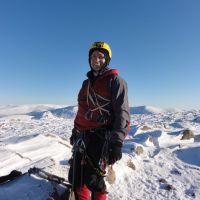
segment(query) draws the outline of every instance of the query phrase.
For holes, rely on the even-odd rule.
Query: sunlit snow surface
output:
[[[107,184],[109,193],[108,200],[131,200],[135,199],[142,200],[164,200],[168,199],[173,200],[200,199],[200,110],[181,111],[176,109],[172,110],[165,110],[151,107],[141,106],[143,107],[131,108],[131,129],[124,143],[122,160],[118,161],[113,167],[116,173],[117,179],[113,185]],[[76,106],[35,105],[28,105],[18,106],[10,105],[8,106],[0,106],[0,176],[6,175],[15,169],[25,172],[31,167],[36,166],[43,168],[47,171],[60,176],[67,178],[69,166],[68,161],[71,155],[71,147],[69,143],[69,139],[73,125],[73,121],[77,110]],[[11,200],[15,195],[15,199],[22,200],[28,199],[31,200],[46,200],[52,189],[52,185],[48,182],[27,177],[23,177],[23,179],[17,180],[8,184],[0,185],[0,200]],[[194,139],[186,140],[180,140],[184,129],[189,129],[193,131],[195,135]],[[144,150],[143,155],[136,155],[135,150],[136,146],[142,146]],[[167,184],[173,185],[175,189],[170,191],[166,190]],[[136,169],[134,171],[129,163],[134,163]],[[159,179],[165,179],[168,183],[160,183]],[[24,189],[23,193],[19,194],[15,192]]]

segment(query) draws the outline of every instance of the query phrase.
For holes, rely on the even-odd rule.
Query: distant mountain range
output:
[[[78,107],[76,106],[64,106],[60,105],[44,104],[38,104],[34,105],[14,105],[0,106],[0,117],[14,115],[28,115],[32,116],[37,119],[39,119],[43,117],[46,118],[58,117],[67,118],[74,118],[76,114]],[[133,114],[149,114],[147,115],[153,114],[157,114],[165,112],[180,112],[180,110],[176,109],[163,109],[150,106],[140,106],[136,107],[130,107],[130,113]]]

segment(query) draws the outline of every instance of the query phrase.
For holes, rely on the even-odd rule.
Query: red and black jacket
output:
[[[91,71],[87,73],[88,79],[83,82],[82,87],[79,93],[78,98],[78,111],[74,123],[74,128],[80,131],[85,131],[93,129],[97,129],[107,127],[111,128],[111,143],[123,143],[129,128],[130,120],[129,107],[128,102],[127,89],[127,85],[125,81],[118,75],[118,71],[115,69],[107,69],[104,73],[96,77],[94,77]]]

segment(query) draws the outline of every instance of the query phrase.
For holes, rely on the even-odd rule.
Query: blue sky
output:
[[[0,0],[0,92],[0,104],[22,104],[43,103],[64,104],[68,105],[77,104],[77,95],[86,73],[89,69],[88,60],[88,49],[93,41],[105,41],[110,44],[113,54],[110,67],[118,69],[122,77],[127,81],[129,90],[129,101],[131,106],[148,105],[160,107],[195,108],[200,108],[200,94],[199,90],[200,80],[200,0],[127,0],[123,1],[109,0],[94,1],[90,0],[9,0]]]

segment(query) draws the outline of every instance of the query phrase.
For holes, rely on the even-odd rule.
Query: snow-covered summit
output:
[[[66,106],[68,107],[63,107],[54,109],[50,109],[46,111],[34,111],[29,113],[29,115],[34,117],[35,119],[46,118],[51,118],[56,117],[69,119],[74,118],[77,112],[78,107],[76,106]]]
[[[47,111],[53,109],[55,109],[63,107],[63,105],[46,104],[34,104],[28,105],[30,104],[24,105],[15,105],[9,104],[11,105],[0,105],[0,118],[1,116],[5,116],[18,115],[27,114],[31,112],[40,112]]]
[[[131,114],[155,114],[169,112],[177,112],[181,110],[171,108],[165,109],[155,107],[151,106],[139,106],[137,107],[131,107],[130,110]]]

